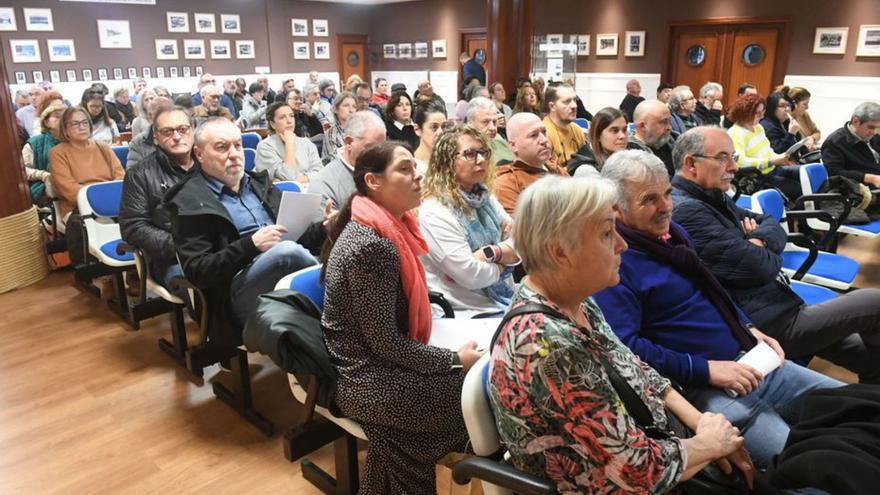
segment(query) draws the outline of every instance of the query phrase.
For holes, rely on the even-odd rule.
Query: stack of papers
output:
[[[433,320],[432,334],[428,344],[456,351],[467,342],[472,340],[477,342],[477,348],[487,350],[496,329],[502,318],[466,319],[445,318]]]

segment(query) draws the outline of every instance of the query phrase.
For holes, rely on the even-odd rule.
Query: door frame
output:
[[[467,38],[471,35],[478,35],[482,34],[485,38],[487,43],[487,57],[489,53],[489,39],[487,27],[476,27],[472,28],[462,28],[458,29],[459,37],[459,49],[454,55],[456,61],[458,76],[458,81],[456,91],[457,98],[462,87],[463,81],[463,71],[461,70],[462,66],[459,60],[458,60],[462,52],[464,52],[467,44]]]
[[[370,83],[372,88],[369,65],[369,56],[368,35],[364,34],[336,34],[337,54],[337,68],[340,78],[339,87],[341,92],[346,81],[343,78],[344,70],[346,62],[343,50],[343,44],[348,43],[358,43],[363,45],[364,49],[363,61],[365,73],[361,75],[364,81]]]

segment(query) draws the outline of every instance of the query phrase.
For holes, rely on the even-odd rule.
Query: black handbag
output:
[[[649,409],[628,383],[606,359],[601,353],[598,360],[608,375],[612,385],[629,413],[650,438],[657,440],[675,438],[690,438],[694,433],[667,409],[667,429],[658,428]],[[714,463],[710,463],[688,480],[678,484],[686,495],[744,495],[749,493],[748,486],[739,471],[735,467],[730,475],[726,474]],[[500,323],[492,339],[490,349],[494,348],[495,342],[499,334],[508,321],[514,317],[531,313],[541,313],[568,321],[577,326],[570,318],[545,305],[537,303],[528,303],[507,313]]]

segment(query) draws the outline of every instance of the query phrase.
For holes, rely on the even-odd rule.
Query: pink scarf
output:
[[[432,316],[429,302],[425,271],[419,256],[427,254],[428,248],[419,228],[419,224],[414,215],[408,212],[399,220],[388,211],[365,196],[357,195],[352,199],[352,219],[376,231],[378,235],[390,241],[398,251],[401,262],[401,277],[404,293],[408,301],[408,315],[409,337],[426,345],[431,335],[431,320]]]

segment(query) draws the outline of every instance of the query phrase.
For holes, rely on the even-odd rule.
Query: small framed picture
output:
[[[860,25],[859,37],[857,47],[856,56],[867,57],[880,57],[880,25]]]
[[[315,19],[312,21],[313,29],[313,36],[320,37],[325,37],[329,36],[329,32],[328,21],[325,19]]]
[[[398,43],[398,58],[403,59],[407,59],[412,58],[412,43]]]
[[[428,42],[415,42],[414,45],[414,50],[415,58],[428,58]]]
[[[34,39],[30,39],[26,40],[9,40],[12,57],[12,63],[37,63],[41,62],[41,55],[38,41]]]
[[[255,47],[254,40],[235,40],[236,52],[236,58],[241,59],[255,59]]]
[[[308,19],[291,19],[292,36],[299,37],[303,37],[308,36]]]
[[[73,39],[47,39],[47,49],[50,62],[75,62],[76,60],[75,44]]]
[[[171,33],[187,33],[190,31],[188,13],[184,12],[166,12],[167,22],[167,31]]]
[[[646,31],[625,31],[625,41],[624,56],[629,57],[640,57],[645,55],[645,43]]]
[[[590,53],[590,34],[582,34],[577,36],[577,56],[588,56]]]
[[[330,51],[329,42],[314,42],[314,59],[330,59]]]
[[[182,69],[182,76],[185,77],[191,77],[191,67],[189,66],[183,66]]]
[[[183,39],[184,57],[186,59],[205,59],[205,41],[201,39]]]
[[[76,70],[72,69],[68,69],[67,71],[66,69],[66,78],[68,82],[73,82],[77,81],[77,75]]]
[[[602,33],[596,35],[596,56],[618,56],[618,33]]]
[[[25,29],[28,31],[54,31],[54,26],[51,8],[24,8],[23,10],[25,22]]]
[[[211,59],[231,59],[230,40],[210,40],[211,54]]]
[[[383,58],[388,59],[392,59],[397,58],[397,44],[383,44]]]
[[[136,79],[138,76],[137,69],[134,67],[128,67],[127,72],[128,78],[131,79]]]
[[[123,78],[123,72],[122,68],[115,67],[114,69],[113,67],[113,79],[116,80],[122,80]]]
[[[17,71],[15,72],[15,76],[16,84],[17,84],[21,85],[26,84],[27,80],[26,77],[26,73],[22,71]]]
[[[106,81],[109,79],[108,74],[108,70],[105,68],[98,68],[97,71],[98,79],[101,81]]]
[[[178,59],[178,48],[176,39],[155,39],[156,57],[159,60],[174,60]]]
[[[445,39],[441,39],[437,40],[432,40],[432,54],[433,58],[446,58],[447,54],[447,48]]]
[[[204,71],[203,66],[196,66],[195,69],[195,76],[200,77],[203,75]]]
[[[221,14],[221,32],[228,34],[237,34],[241,33],[240,15],[235,14]]]
[[[142,77],[146,79],[152,77],[152,72],[151,67],[145,66],[146,67],[142,67]]]
[[[845,54],[849,27],[816,27],[813,50],[813,54]]]
[[[107,49],[131,49],[131,43],[129,20],[105,20],[99,19],[97,22],[99,34],[99,47]]]
[[[60,70],[50,70],[49,73],[49,78],[50,82],[54,83],[58,83],[61,82]]]
[[[195,33],[216,33],[215,14],[211,13],[194,13]]]
[[[169,68],[169,77],[175,78],[178,77],[178,69],[176,66],[172,66],[170,67]]]
[[[157,79],[158,78],[164,78],[165,76],[165,68],[162,66],[157,66],[155,71]]]
[[[82,72],[82,77],[83,81],[85,81],[89,82],[93,80],[92,70],[90,69],[83,69]]]
[[[293,42],[294,60],[310,60],[309,49],[309,42]]]
[[[34,85],[35,84],[39,84],[43,82],[44,80],[42,71],[32,71],[32,76]]]
[[[0,31],[17,31],[17,26],[15,14],[13,7],[0,7]]]

